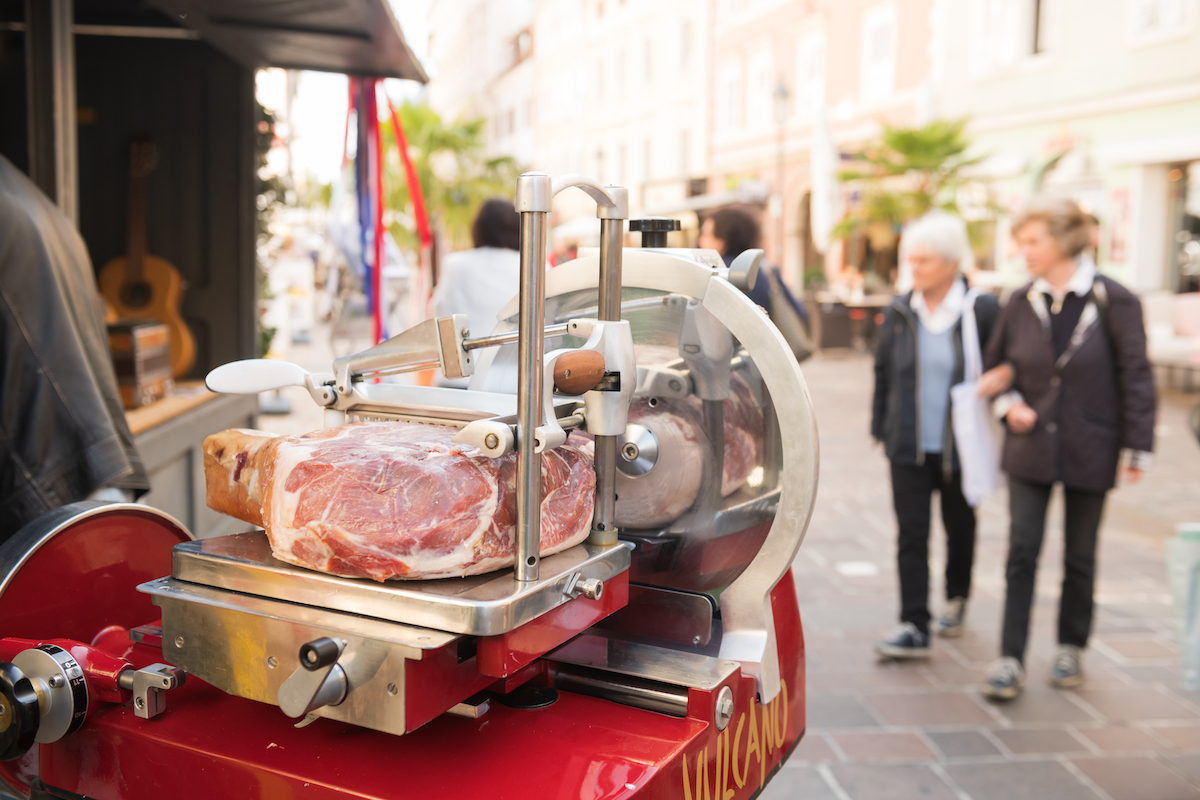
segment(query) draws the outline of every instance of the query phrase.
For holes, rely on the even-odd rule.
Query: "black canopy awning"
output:
[[[406,42],[387,0],[149,0],[149,4],[159,9],[178,24],[197,31],[205,41],[237,61],[251,67],[279,67],[336,72],[364,76],[401,78],[426,83],[428,77]]]

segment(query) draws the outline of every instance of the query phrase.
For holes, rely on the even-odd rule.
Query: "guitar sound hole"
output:
[[[122,288],[122,301],[127,307],[138,308],[148,305],[152,297],[152,287],[147,282],[140,281],[126,283]]]

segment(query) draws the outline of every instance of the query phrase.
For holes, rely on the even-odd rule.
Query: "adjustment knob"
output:
[[[0,762],[20,758],[33,746],[38,731],[41,714],[37,694],[31,682],[20,669],[10,663],[0,663]]]
[[[667,247],[667,233],[681,230],[681,223],[679,219],[660,217],[648,217],[630,220],[629,231],[642,232],[641,247]]]

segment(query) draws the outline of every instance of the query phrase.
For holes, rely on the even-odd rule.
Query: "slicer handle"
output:
[[[597,386],[605,376],[605,361],[602,353],[589,350],[578,350],[560,355],[554,364],[553,371],[554,386],[558,393],[571,396],[581,395]]]
[[[289,676],[280,687],[277,694],[278,705],[285,714],[292,718],[301,718],[321,707],[340,704],[348,694],[350,687],[345,670],[337,661],[346,647],[346,641],[338,639],[322,638],[302,645],[299,655],[300,667]]]
[[[207,376],[205,381],[207,388],[214,392],[228,394],[252,394],[279,389],[290,386],[305,386],[305,379],[310,373],[298,365],[289,362],[267,359],[248,359],[228,363],[214,369]]]

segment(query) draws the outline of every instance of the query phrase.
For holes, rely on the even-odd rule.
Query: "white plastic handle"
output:
[[[298,365],[288,362],[265,359],[248,359],[228,363],[213,370],[207,375],[205,382],[208,389],[214,392],[226,394],[252,394],[279,389],[289,386],[305,386],[305,379],[310,373]]]

